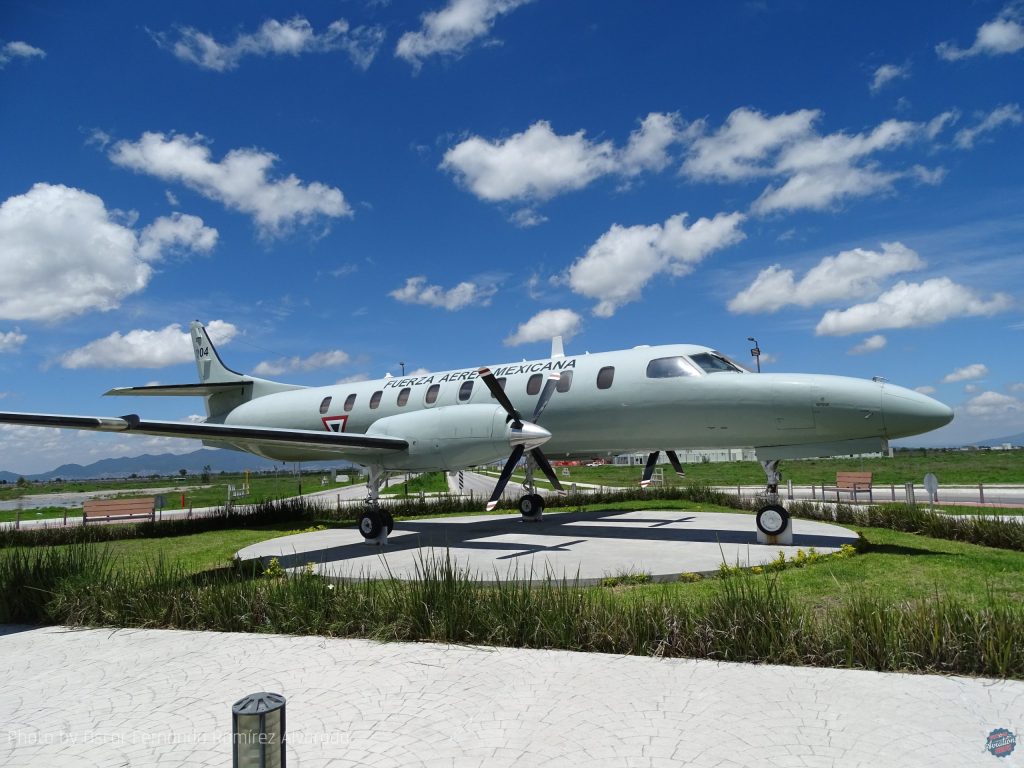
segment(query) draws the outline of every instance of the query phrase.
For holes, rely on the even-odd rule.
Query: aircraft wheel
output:
[[[389,535],[393,532],[394,528],[394,520],[393,516],[390,511],[382,510],[381,513],[383,519],[383,523],[386,528]]]
[[[775,536],[781,534],[785,529],[789,521],[789,513],[780,505],[773,504],[763,507],[757,512],[756,519],[756,524],[759,530],[766,535],[771,536]]]
[[[375,509],[367,509],[359,516],[359,525],[360,533],[367,539],[376,539],[381,533],[384,528],[384,522],[383,517],[379,511]]]
[[[544,508],[544,499],[538,494],[529,494],[520,498],[518,504],[519,510],[524,518],[529,519],[534,519],[538,518],[542,515]]]

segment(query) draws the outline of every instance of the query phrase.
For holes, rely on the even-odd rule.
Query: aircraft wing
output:
[[[134,414],[121,417],[102,417],[28,413],[0,412],[0,423],[30,426],[127,433],[206,440],[216,440],[241,446],[269,446],[303,448],[313,448],[347,454],[358,453],[374,453],[405,450],[409,444],[401,438],[309,430],[234,425],[145,420]]]

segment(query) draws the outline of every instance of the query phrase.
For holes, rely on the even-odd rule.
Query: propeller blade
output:
[[[542,471],[555,489],[560,493],[566,493],[547,459],[539,448],[533,448],[530,453],[533,460]]]
[[[560,374],[552,372],[548,376],[544,387],[530,421],[536,423],[542,412],[544,411],[554,392],[560,379]]]
[[[680,478],[685,478],[685,472],[675,451],[667,449],[666,454],[674,470]]]
[[[524,446],[520,444],[515,446],[501,473],[490,498],[486,506],[486,511],[492,511],[496,506],[515,467],[521,459],[525,450]]]
[[[653,451],[648,457],[644,470],[642,479],[640,483],[641,487],[647,487],[651,481],[659,453],[659,451]]]
[[[514,407],[498,381],[489,368],[484,367],[478,370],[478,374],[488,388],[491,394],[499,403],[507,413],[513,425],[517,429],[522,429],[522,419],[520,414]]]

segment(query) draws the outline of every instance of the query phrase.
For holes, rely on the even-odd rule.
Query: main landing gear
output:
[[[525,479],[522,487],[528,492],[518,500],[518,508],[524,521],[534,522],[539,521],[542,517],[545,505],[543,497],[536,492],[536,486],[534,480],[534,464],[532,456],[528,456],[525,469]]]
[[[779,459],[760,461],[761,465],[766,474],[767,482],[765,497],[765,505],[759,508],[756,514],[756,523],[758,530],[758,543],[780,544],[791,543],[792,533],[789,512],[781,505],[778,489],[781,476],[778,470]]]
[[[389,511],[380,507],[379,500],[379,491],[384,475],[384,469],[377,467],[370,467],[367,485],[368,493],[365,502],[366,506],[359,516],[358,522],[359,530],[367,544],[382,545],[387,544],[387,537],[394,529],[394,519]]]

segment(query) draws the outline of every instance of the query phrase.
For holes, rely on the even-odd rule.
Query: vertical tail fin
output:
[[[190,331],[197,368],[198,376],[201,383],[227,383],[244,380],[245,376],[230,369],[224,364],[216,350],[202,322],[195,320],[190,323]]]

